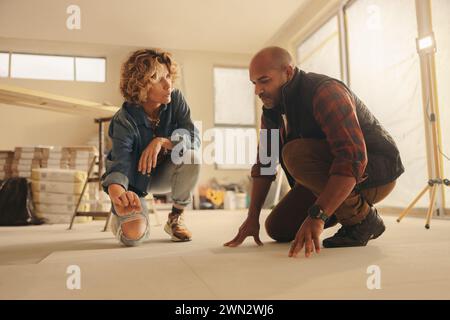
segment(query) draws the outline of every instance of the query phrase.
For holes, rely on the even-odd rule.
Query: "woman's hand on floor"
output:
[[[127,191],[120,185],[113,184],[108,187],[108,192],[111,200],[114,206],[115,210],[118,215],[125,215],[130,214],[134,212],[141,212],[142,210],[141,203],[139,198],[136,193],[131,191]]]
[[[257,244],[260,246],[264,245],[263,244],[260,239],[259,236],[260,226],[258,218],[248,217],[247,218],[244,222],[239,229],[238,233],[235,238],[234,238],[230,241],[224,244],[224,246],[233,247],[239,246],[247,237],[252,236]]]

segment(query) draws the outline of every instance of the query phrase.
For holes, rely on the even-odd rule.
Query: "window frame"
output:
[[[7,71],[7,75],[3,77],[0,77],[1,78],[10,78],[11,62],[11,52],[7,51],[0,51],[0,54],[6,54],[8,56]]]

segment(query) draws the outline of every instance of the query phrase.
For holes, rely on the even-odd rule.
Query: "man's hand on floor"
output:
[[[230,241],[224,244],[224,246],[233,247],[239,246],[247,237],[252,236],[257,244],[260,246],[264,245],[263,244],[259,237],[259,232],[260,228],[259,219],[257,218],[247,217],[247,218],[244,222],[239,229],[238,233],[235,238],[234,238]]]
[[[315,248],[316,253],[320,253],[320,236],[324,229],[324,224],[323,220],[319,219],[314,219],[308,216],[303,223],[298,231],[289,251],[289,257],[296,257],[299,252],[305,247],[305,256],[309,257]]]

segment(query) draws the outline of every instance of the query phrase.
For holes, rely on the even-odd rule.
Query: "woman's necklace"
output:
[[[156,117],[148,115],[147,116],[150,122],[150,124],[153,130],[155,130],[159,125],[160,121],[159,114],[159,110],[155,113],[157,113]]]

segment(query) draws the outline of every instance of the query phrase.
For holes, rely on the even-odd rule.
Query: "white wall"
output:
[[[332,12],[338,8],[340,4],[340,0],[311,0],[298,10],[275,34],[267,43],[267,45],[276,45],[284,48],[289,51],[295,58],[295,51],[300,41],[304,39],[319,25],[327,20],[330,16]]]

